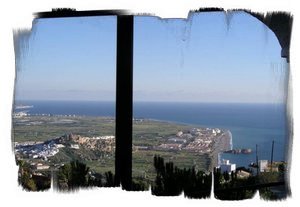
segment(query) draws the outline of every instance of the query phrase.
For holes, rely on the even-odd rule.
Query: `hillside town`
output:
[[[70,135],[65,135],[58,138],[51,139],[44,142],[25,142],[21,143],[15,142],[15,149],[16,157],[22,159],[39,159],[47,161],[49,157],[55,156],[60,150],[62,148],[69,148],[74,150],[78,150],[81,148],[85,148],[91,150],[97,150],[103,152],[111,152],[114,150],[115,142],[115,136],[84,137],[77,135],[69,134]]]

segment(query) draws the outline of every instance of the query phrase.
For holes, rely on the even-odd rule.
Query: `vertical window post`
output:
[[[133,15],[118,15],[117,20],[117,45],[116,84],[116,125],[115,129],[116,140],[115,163],[115,181],[117,186],[121,184],[123,189],[127,190],[131,190],[132,174],[132,103],[133,97],[132,93],[133,87],[133,27],[134,18]]]

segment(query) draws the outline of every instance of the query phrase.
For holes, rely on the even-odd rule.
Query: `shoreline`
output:
[[[226,130],[223,134],[219,136],[214,144],[213,151],[211,155],[211,163],[210,170],[213,171],[213,168],[218,166],[220,164],[222,153],[226,151],[231,150],[233,146],[232,141],[232,132],[231,134],[230,130]]]

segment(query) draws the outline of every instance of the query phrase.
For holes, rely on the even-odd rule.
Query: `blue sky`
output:
[[[237,12],[227,16],[222,12],[193,14],[188,20],[177,19],[162,20],[156,17],[147,17],[141,16],[135,17],[134,34],[134,101],[212,102],[282,102],[284,93],[285,60],[280,57],[280,47],[275,35],[258,20],[242,12]],[[33,31],[29,43],[28,54],[22,59],[21,70],[17,72],[16,99],[69,100],[115,100],[116,17],[86,17],[80,18],[45,19],[35,21],[33,25]]]
[[[55,100],[115,100],[115,91],[116,29],[116,17],[86,17],[84,18],[71,18],[41,19],[34,22],[30,39],[29,44],[28,54],[22,59],[20,71],[17,71],[16,94],[16,99]]]

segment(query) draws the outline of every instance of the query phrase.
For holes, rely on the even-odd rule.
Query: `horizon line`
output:
[[[139,100],[133,100],[133,103],[173,103],[192,104],[287,104],[287,102],[237,102],[239,101],[231,102],[226,102],[206,101],[163,101],[159,100],[155,101]],[[61,102],[117,102],[114,100],[91,100],[71,99],[14,99],[14,104],[15,102],[30,101],[43,101],[56,102],[54,101]]]

